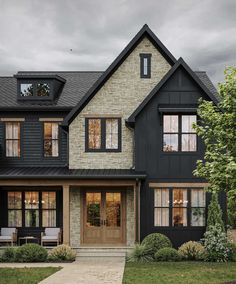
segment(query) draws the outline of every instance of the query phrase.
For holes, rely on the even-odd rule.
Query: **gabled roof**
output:
[[[197,84],[200,88],[203,92],[204,91],[207,96],[216,104],[219,102],[218,97],[217,97],[215,92],[216,90],[206,74],[204,77],[205,82],[199,78],[199,74],[195,74],[182,58],[179,58],[179,59],[175,64],[167,73],[162,79],[153,89],[149,94],[138,107],[131,115],[127,120],[127,122],[131,127],[135,123],[135,119],[136,117],[156,94],[161,88],[170,78],[180,66],[184,68],[184,69]],[[211,87],[212,91],[209,90],[209,87]],[[201,74],[202,79],[203,79],[203,74]]]
[[[151,30],[146,23],[142,28],[130,42],[120,54],[107,69],[94,85],[91,88],[77,105],[68,115],[63,122],[63,126],[68,126],[78,114],[84,107],[93,97],[104,84],[118,68],[134,49],[141,41],[144,37],[148,37],[148,38],[163,56],[172,67],[175,64],[176,60],[170,52],[161,42]]]

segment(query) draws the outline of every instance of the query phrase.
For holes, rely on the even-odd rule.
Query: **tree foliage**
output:
[[[225,231],[224,224],[222,218],[222,211],[220,207],[220,205],[218,201],[218,195],[217,193],[213,193],[212,196],[211,201],[208,207],[208,211],[207,226],[207,230],[209,230],[210,226],[214,226],[218,225],[221,227],[222,231]]]
[[[225,70],[225,82],[219,84],[219,90],[220,102],[215,106],[213,102],[201,100],[198,110],[198,114],[201,122],[200,125],[195,125],[197,133],[203,140],[205,145],[205,151],[204,160],[198,160],[196,169],[194,171],[194,175],[207,179],[210,185],[208,189],[212,192],[218,192],[224,189],[230,195],[236,195],[236,68],[230,67]]]

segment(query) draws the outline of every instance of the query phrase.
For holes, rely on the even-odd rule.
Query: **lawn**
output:
[[[216,263],[194,262],[160,262],[158,263],[145,263],[147,264],[128,263],[126,264],[124,276],[123,280],[123,284],[163,284],[167,283],[182,284],[186,283],[187,284],[211,284],[226,283],[224,282],[235,280],[236,284],[236,263]]]
[[[19,284],[17,283],[24,284],[36,284],[40,282],[42,280],[54,273],[61,269],[60,268],[52,267],[47,267],[45,268],[0,268],[0,284]]]

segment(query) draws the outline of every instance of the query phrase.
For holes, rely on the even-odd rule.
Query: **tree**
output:
[[[213,193],[211,199],[211,201],[208,207],[207,227],[207,230],[209,230],[210,226],[214,226],[218,225],[221,227],[222,231],[225,231],[224,224],[222,218],[222,211],[220,207],[220,205],[218,201],[218,195],[217,193]]]
[[[208,179],[209,185],[208,189],[212,192],[218,192],[222,190],[226,191],[231,196],[236,196],[236,68],[230,67],[225,70],[225,82],[219,84],[219,91],[220,101],[217,106],[212,102],[201,100],[198,110],[198,114],[200,118],[200,125],[196,125],[194,126],[199,136],[203,139],[205,146],[204,160],[198,160],[196,169],[194,171],[194,175]]]

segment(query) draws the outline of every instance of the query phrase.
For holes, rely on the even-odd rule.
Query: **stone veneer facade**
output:
[[[96,169],[128,169],[133,166],[133,132],[125,126],[125,119],[127,119],[149,93],[170,69],[170,65],[160,53],[148,39],[144,38],[97,93],[72,122],[69,127],[69,167],[72,169],[87,169],[91,168]],[[105,117],[110,115],[122,118],[122,152],[97,153],[85,152],[85,117],[97,117],[101,116]],[[151,79],[140,79],[140,53],[151,53]]]
[[[79,187],[71,187],[70,190],[70,245],[75,248],[79,247],[81,243],[81,205],[81,191]],[[134,204],[134,190],[132,189],[127,189],[126,194],[126,245],[129,246],[133,246],[135,242],[135,227]]]

